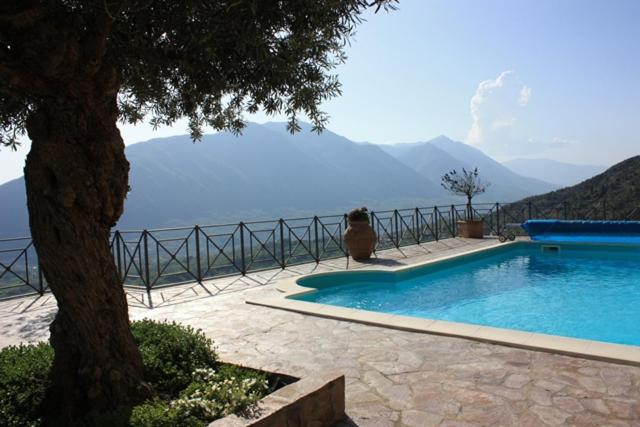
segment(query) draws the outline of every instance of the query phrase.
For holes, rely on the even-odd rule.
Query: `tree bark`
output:
[[[117,90],[107,90],[90,82],[86,84],[76,81],[73,86],[60,91],[61,96],[44,100],[28,120],[27,127],[32,146],[26,162],[25,175],[30,225],[33,240],[45,278],[58,303],[58,312],[50,327],[52,344],[55,354],[51,375],[52,384],[45,399],[45,422],[50,425],[79,425],[87,414],[106,411],[139,402],[149,394],[149,387],[143,382],[141,356],[131,334],[125,293],[119,280],[109,246],[110,230],[121,215],[128,186],[129,165],[124,155],[124,145],[117,126]]]

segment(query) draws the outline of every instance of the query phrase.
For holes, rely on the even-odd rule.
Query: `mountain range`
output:
[[[501,163],[505,166],[520,175],[528,177],[542,177],[545,181],[556,185],[560,187],[565,187],[574,185],[605,171],[608,167],[600,165],[587,165],[573,164],[546,159],[515,159]]]
[[[127,197],[124,214],[117,225],[119,229],[144,228],[228,222],[256,219],[341,212],[363,204],[374,210],[459,202],[440,187],[440,177],[452,169],[478,167],[483,178],[492,184],[480,201],[511,201],[558,188],[552,184],[519,175],[470,146],[441,136],[431,141],[383,146],[355,142],[327,130],[318,135],[310,131],[310,125],[304,125],[302,131],[294,135],[287,133],[283,123],[254,124],[250,123],[239,137],[226,132],[207,135],[194,144],[187,135],[155,139],[130,145],[125,150],[131,164],[130,181],[131,190]],[[0,236],[6,237],[29,234],[23,178],[0,185]]]
[[[537,212],[543,212],[562,211],[566,203],[569,219],[576,213],[583,218],[592,219],[602,219],[605,211],[607,219],[625,220],[640,220],[640,156],[634,156],[612,166],[602,173],[592,177],[576,185],[560,189],[556,191],[527,198],[512,205],[510,209],[516,213],[519,209],[518,204],[523,206],[529,202],[534,206]]]
[[[488,156],[478,149],[464,143],[451,140],[445,136],[440,136],[430,141],[414,143],[387,145],[381,145],[382,149],[431,181],[439,183],[443,175],[451,170],[463,168],[471,170],[477,167],[483,180],[490,184],[486,193],[479,197],[478,200],[495,201],[509,201],[521,199],[523,194],[535,194],[547,192],[558,187],[535,178],[525,177],[516,173]]]

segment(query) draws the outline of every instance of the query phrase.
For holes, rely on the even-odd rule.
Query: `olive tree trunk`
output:
[[[106,96],[87,84],[88,90],[79,84],[61,97],[44,101],[40,108],[28,119],[27,128],[32,145],[25,167],[25,175],[30,225],[33,240],[45,278],[58,303],[58,312],[50,327],[52,344],[55,354],[51,375],[52,385],[47,394],[44,407],[46,423],[50,425],[76,425],[89,413],[101,412],[138,402],[149,394],[149,390],[142,378],[142,359],[130,331],[126,297],[118,277],[109,246],[110,229],[121,215],[128,186],[129,165],[124,155],[124,145],[117,126],[117,91],[109,91]]]

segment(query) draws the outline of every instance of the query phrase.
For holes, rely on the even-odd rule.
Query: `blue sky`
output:
[[[575,163],[611,164],[640,153],[640,1],[634,0],[509,0],[401,0],[398,11],[367,16],[348,51],[349,61],[337,70],[343,85],[343,96],[327,102],[323,107],[331,116],[330,129],[356,141],[391,143],[427,140],[441,134],[473,144],[499,160],[521,157],[548,158]],[[127,144],[155,137],[185,133],[186,125],[182,122],[154,133],[148,125],[120,127]],[[0,151],[0,182],[19,176],[28,144],[17,153]],[[246,119],[260,122],[277,119],[259,114]]]
[[[486,136],[478,145],[498,158],[521,157],[550,157],[572,162],[609,164],[640,152],[640,140],[637,123],[640,116],[640,1],[493,1],[416,1],[401,1],[400,10],[387,16],[375,16],[359,30],[358,39],[351,50],[349,63],[340,70],[345,96],[326,105],[333,117],[331,128],[355,139],[376,142],[416,141],[442,134],[467,142],[473,122],[469,105],[481,82],[496,79],[506,71],[511,71],[501,87],[494,88],[479,107]],[[530,96],[525,106],[518,104],[519,91],[524,86],[530,89]],[[513,122],[493,133],[493,121]]]

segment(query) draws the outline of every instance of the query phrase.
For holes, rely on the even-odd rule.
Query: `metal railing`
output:
[[[348,256],[348,251],[343,241],[343,234],[348,224],[346,214],[246,222],[229,224],[129,231],[113,231],[111,239],[111,249],[120,279],[124,287],[146,291],[150,297],[153,289],[195,282],[200,283],[210,279],[296,265]],[[377,250],[381,250],[419,244],[458,236],[456,222],[470,216],[466,205],[451,205],[370,212],[370,222],[377,236]],[[473,205],[473,217],[483,220],[485,235],[501,235],[507,229],[530,219],[605,219],[640,220],[640,207],[636,207],[623,214],[611,215],[604,200],[598,206],[579,206],[562,203],[555,206],[543,208],[530,203],[483,203]],[[33,294],[44,294],[48,288],[38,264],[36,251],[30,238],[0,239],[0,300]]]

